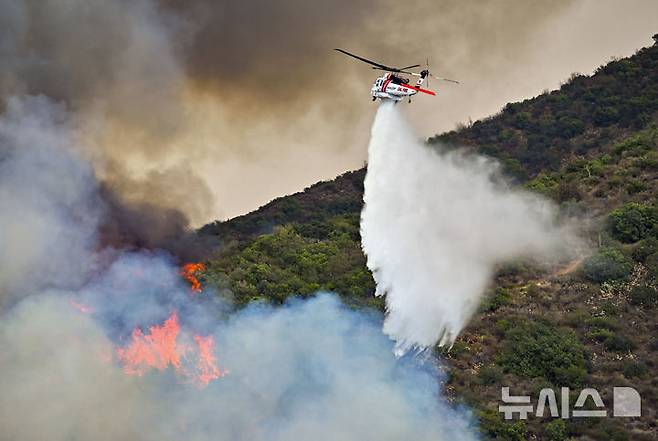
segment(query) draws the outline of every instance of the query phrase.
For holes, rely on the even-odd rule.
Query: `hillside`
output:
[[[599,68],[593,76],[574,76],[558,90],[522,102],[509,104],[497,115],[431,138],[428,142],[469,149],[498,158],[511,179],[558,202],[563,211],[589,219],[583,223],[582,234],[592,243],[592,254],[561,269],[543,270],[533,265],[512,262],[500,268],[486,302],[450,351],[441,351],[447,363],[447,391],[455,401],[469,404],[480,418],[484,436],[508,440],[538,439],[555,440],[576,439],[658,440],[658,381],[650,374],[658,365],[658,295],[656,291],[658,272],[658,44]],[[383,307],[381,300],[373,298],[374,285],[361,251],[359,228],[364,169],[313,185],[299,193],[274,200],[251,214],[204,226],[198,233],[222,244],[208,264],[203,282],[218,287],[222,295],[230,295],[239,306],[253,300],[280,303],[291,295],[308,296],[319,290],[336,291],[349,305]],[[597,387],[608,404],[614,386],[634,386],[643,398],[643,418],[537,419],[506,422],[498,411],[501,385],[513,385],[512,392],[536,392],[546,386],[569,386],[577,392],[584,387]]]

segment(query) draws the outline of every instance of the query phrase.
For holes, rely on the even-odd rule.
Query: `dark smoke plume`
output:
[[[185,214],[176,208],[159,206],[143,202],[128,202],[103,184],[98,191],[103,202],[105,210],[102,223],[99,228],[99,243],[101,247],[110,247],[130,250],[149,249],[147,250],[164,249],[184,262],[203,260],[208,257],[213,247],[218,245],[208,237],[200,237],[193,231]]]
[[[564,14],[581,11],[572,0],[550,2],[495,0],[476,2],[413,0],[367,0],[327,2],[244,0],[67,0],[0,0],[0,93],[3,103],[9,96],[42,95],[65,104],[85,141],[83,153],[107,188],[121,198],[179,210],[187,216],[191,225],[198,226],[213,218],[241,214],[272,198],[363,164],[365,135],[373,111],[366,91],[376,72],[331,50],[339,46],[389,64],[424,62],[428,56],[438,74],[457,77],[472,86],[441,91],[442,103],[430,112],[421,103],[409,109],[420,123],[437,131],[474,108],[486,113],[496,110],[525,77],[512,68],[538,56],[536,48],[555,43],[555,38],[534,39]],[[159,178],[176,174],[175,186]],[[192,188],[185,194],[170,190],[174,188]],[[553,56],[550,63],[558,67],[560,59]],[[520,93],[535,93],[536,86]]]

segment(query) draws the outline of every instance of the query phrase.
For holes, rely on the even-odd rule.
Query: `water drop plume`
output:
[[[396,351],[401,354],[413,347],[421,348],[452,343],[478,307],[497,265],[511,259],[529,256],[544,256],[558,252],[567,237],[571,237],[571,228],[557,221],[557,209],[552,203],[534,194],[509,186],[501,176],[497,162],[481,156],[464,154],[458,150],[426,145],[417,135],[392,103],[383,103],[378,111],[372,129],[361,223],[362,245],[377,285],[376,295],[386,295],[387,315],[383,330],[397,342]]]

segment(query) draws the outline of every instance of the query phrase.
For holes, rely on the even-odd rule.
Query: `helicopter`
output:
[[[392,100],[397,103],[403,99],[408,98],[411,104],[411,96],[421,93],[436,96],[436,92],[421,87],[427,78],[428,82],[430,77],[440,80],[460,84],[459,81],[434,76],[430,74],[429,66],[418,73],[407,71],[422,66],[418,64],[398,68],[387,66],[364,58],[341,49],[336,48],[335,50],[349,56],[369,64],[373,66],[372,69],[385,71],[386,73],[376,79],[371,89],[372,100],[382,99],[383,100],[387,99]],[[405,74],[419,77],[414,86],[410,84],[410,79],[398,74]]]

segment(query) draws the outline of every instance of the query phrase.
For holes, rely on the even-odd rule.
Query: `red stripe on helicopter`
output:
[[[390,76],[388,79],[384,81],[381,91],[385,93],[388,86],[392,79]]]
[[[400,86],[420,92],[421,92],[434,96],[436,96],[436,93],[433,91],[412,86],[404,84],[400,84]]]

